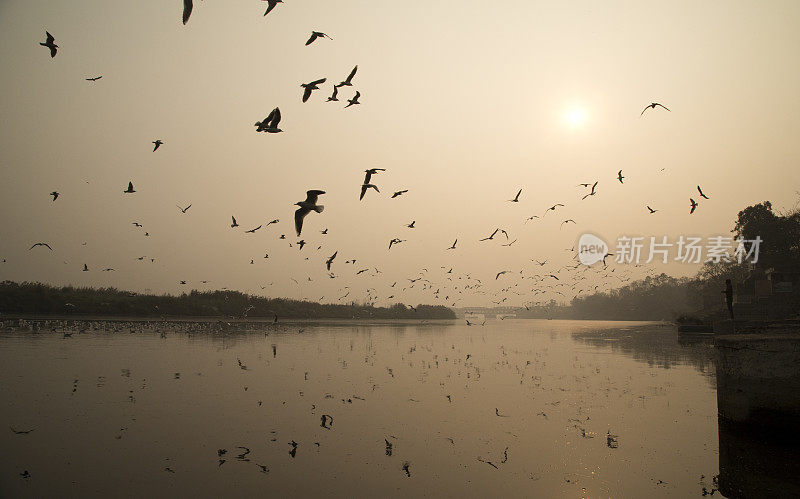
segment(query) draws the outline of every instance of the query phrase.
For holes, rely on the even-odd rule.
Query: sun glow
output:
[[[574,108],[567,112],[566,117],[567,122],[571,127],[576,127],[582,124],[585,120],[585,116],[584,112],[580,109]]]

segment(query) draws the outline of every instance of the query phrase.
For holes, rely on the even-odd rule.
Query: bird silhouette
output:
[[[183,10],[182,21],[185,26],[192,12],[193,6],[193,0],[183,0]]]
[[[232,224],[229,226],[232,228],[238,227],[239,225],[236,220],[234,216],[232,216]]]
[[[347,108],[353,105],[360,104],[361,104],[358,100],[361,94],[357,90],[355,95],[352,99],[348,99],[348,104],[344,107]]]
[[[338,253],[338,250],[326,260],[326,268],[329,272],[331,270],[331,266]]]
[[[281,114],[278,106],[272,110],[264,120],[259,122],[257,122],[253,125],[257,127],[257,132],[277,133],[282,132],[282,129],[278,128],[278,125],[281,119]]]
[[[153,151],[154,152],[164,143],[162,140],[158,139],[152,142],[155,145]]]
[[[455,240],[451,247],[447,248],[450,249],[456,249],[457,239],[455,239]]]
[[[334,86],[332,95],[331,96],[327,98],[326,102],[334,101],[338,102],[338,100],[339,100],[337,96],[338,94],[338,86]]]
[[[179,209],[181,212],[185,214],[188,209],[191,208],[192,205],[191,204],[186,207],[187,208],[182,208],[178,205],[176,205]]]
[[[90,81],[94,82],[102,78],[104,76],[100,75],[99,76],[87,78],[84,80],[89,81]]]
[[[268,226],[272,224],[276,224],[280,222],[279,221],[278,219],[274,219],[267,223],[267,227]]]
[[[492,240],[497,233],[500,229],[498,228],[494,230],[494,231],[491,235],[485,238],[481,239],[479,239],[479,242],[488,240]]]
[[[330,36],[322,32],[314,31],[313,30],[310,37],[305,44],[307,46],[314,42],[316,39],[322,37],[326,37],[332,40],[334,40]]]
[[[312,211],[319,213],[323,212],[325,206],[321,205],[317,205],[317,200],[319,195],[325,194],[325,191],[319,190],[308,190],[306,200],[295,203],[295,205],[300,207],[295,212],[294,219],[295,217],[295,226],[298,237],[300,236],[304,219],[307,214]]]
[[[400,190],[402,191],[398,191],[394,192],[391,198],[394,198],[400,196],[405,193],[409,191],[407,190]]]
[[[46,31],[46,42],[40,42],[40,45],[44,46],[50,49],[51,58],[54,58],[57,52],[58,46],[54,42],[54,37],[50,33]]]
[[[619,170],[617,179],[618,179],[620,183],[624,183],[623,180],[625,178],[622,174],[622,170]]]
[[[698,205],[698,204],[694,199],[690,198],[690,214],[692,214],[695,210]]]
[[[648,204],[646,207],[649,211],[650,214],[656,213],[659,210],[656,210],[652,209]]]
[[[381,168],[373,168],[365,170],[365,173],[364,184],[369,184],[371,179],[371,176],[376,174],[381,171],[385,171],[385,169]]]
[[[389,245],[389,249],[391,249],[392,245],[397,244],[404,242],[405,241],[398,238],[394,238],[390,240]]]
[[[592,186],[591,188],[591,192],[588,194],[583,196],[582,199],[583,200],[588,197],[590,196],[594,196],[596,193],[596,191],[595,190],[598,183],[599,182],[595,182]]]
[[[544,215],[546,215],[548,211],[554,211],[558,208],[556,207],[564,207],[564,205],[559,203],[560,204],[556,204],[545,210]]]
[[[55,201],[58,197],[60,194],[56,191],[54,191],[49,194],[54,197],[52,201]]]
[[[268,2],[268,7],[264,15],[265,17],[271,11],[273,10],[278,3],[283,3],[283,0],[262,0]]]
[[[573,224],[577,224],[576,223],[573,219],[569,219],[562,222],[560,227],[567,223],[572,222]]]
[[[413,221],[409,224],[405,226],[408,228],[414,229],[415,227],[415,221]]]
[[[522,191],[522,189],[520,189],[516,195],[515,198],[508,200],[510,202],[519,202],[519,197]]]
[[[699,192],[701,197],[705,199],[711,199],[705,195],[701,189],[699,185],[697,187],[698,192]]]
[[[252,229],[245,231],[245,233],[253,233],[260,229],[263,226],[261,225],[258,226]]]
[[[319,89],[318,85],[323,84],[326,80],[326,78],[322,78],[308,83],[304,83],[300,85],[305,89],[302,98],[302,102],[307,102],[313,90]]]
[[[670,111],[669,109],[662,105],[662,104],[654,102],[647,106],[646,106],[640,114],[640,116],[643,115],[646,110],[650,108],[655,109],[657,105],[658,106],[668,111]]]
[[[366,183],[361,186],[361,190],[359,198],[359,201],[363,199],[366,192],[369,188],[373,188],[376,192],[380,192],[377,186],[373,184],[368,184]]]
[[[346,79],[338,84],[337,87],[346,86],[352,86],[352,80],[356,73],[358,68],[357,64],[352,70]]]
[[[131,181],[129,181],[128,188],[124,191],[122,192],[127,193],[132,193],[136,192]]]
[[[87,272],[85,271],[89,271],[87,264],[84,264],[82,271]]]
[[[40,246],[46,247],[50,250],[52,251],[52,249],[48,243],[41,242],[37,242],[30,247],[29,250],[31,250],[35,247]]]

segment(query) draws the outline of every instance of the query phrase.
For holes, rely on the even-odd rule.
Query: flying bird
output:
[[[314,42],[317,38],[324,37],[322,38],[326,37],[332,40],[334,40],[330,36],[322,32],[314,31],[313,30],[310,37],[305,44],[307,46]]]
[[[358,100],[361,94],[357,90],[355,95],[352,99],[348,99],[348,104],[344,107],[347,108],[353,105],[360,104],[360,102],[358,102]]]
[[[50,33],[46,31],[46,42],[40,42],[40,45],[44,46],[50,49],[51,58],[54,58],[57,52],[58,45],[54,44],[54,37]]]
[[[450,249],[456,249],[457,239],[455,239],[455,240],[451,247],[447,248]]]
[[[232,216],[232,224],[229,226],[232,228],[238,227],[239,225],[236,220],[234,216]]]
[[[389,248],[390,250],[393,244],[398,244],[403,242],[405,241],[398,238],[394,238],[390,240],[389,244]]]
[[[313,90],[319,89],[318,85],[323,84],[326,80],[326,78],[323,78],[307,83],[300,84],[304,89],[302,100],[305,103],[310,97]]]
[[[252,229],[245,231],[245,233],[254,233],[262,227],[262,225],[260,225]]]
[[[267,226],[272,225],[270,224],[275,224],[279,223],[279,220],[277,219],[275,219],[273,220],[269,222],[268,222]]]
[[[333,261],[336,257],[338,253],[338,250],[326,260],[326,267],[328,271],[330,271]]]
[[[690,214],[692,214],[695,210],[698,205],[698,204],[694,199],[690,198],[691,207],[690,208]]]
[[[591,191],[589,194],[583,196],[582,199],[583,200],[588,197],[590,196],[594,196],[596,193],[595,189],[598,183],[599,182],[595,182],[592,186]]]
[[[577,223],[572,219],[569,219],[564,221],[561,223],[561,227],[562,226],[567,223],[571,222],[575,224]]]
[[[339,100],[337,96],[338,92],[338,86],[334,86],[332,95],[331,96],[327,98],[326,102],[335,101],[339,102],[337,101]]]
[[[625,178],[622,174],[622,170],[619,170],[618,175],[618,177],[617,177],[620,183],[624,183],[623,180]]]
[[[362,200],[366,192],[369,188],[373,188],[376,192],[380,192],[377,186],[373,184],[368,184],[366,183],[361,186],[361,191],[360,195],[359,200]]]
[[[164,143],[162,140],[158,139],[157,140],[152,142],[155,145],[153,151],[154,152]]]
[[[185,26],[192,12],[193,6],[193,0],[183,0],[183,12],[182,21]]]
[[[90,81],[94,82],[102,78],[104,76],[100,75],[99,76],[87,78],[84,80],[89,81]]]
[[[365,170],[365,178],[363,183],[365,184],[369,184],[371,179],[371,176],[376,174],[381,171],[385,171],[385,169],[381,168],[373,168]]]
[[[670,111],[669,109],[662,105],[662,104],[654,102],[647,106],[646,106],[640,114],[640,116],[643,115],[646,110],[650,108],[655,109],[657,105],[663,108],[668,111]]]
[[[545,216],[548,211],[555,211],[557,207],[564,207],[564,205],[559,203],[560,204],[556,204],[545,210],[544,214]]]
[[[283,0],[262,0],[268,2],[268,7],[264,15],[265,17],[271,11],[275,8],[278,3],[283,3]]]
[[[84,264],[82,271],[87,272],[85,271],[89,271],[87,264]]]
[[[58,197],[60,194],[56,191],[54,191],[49,194],[52,196],[53,196],[53,201],[55,201]]]
[[[652,209],[648,204],[646,207],[649,211],[650,214],[656,213],[659,210],[656,210]]]
[[[705,195],[701,189],[699,185],[697,187],[698,192],[699,192],[701,197],[705,199],[711,199]]]
[[[184,208],[179,207],[181,206],[175,205],[178,207],[181,212],[185,214],[188,209],[191,208],[192,205],[191,204]]]
[[[408,228],[414,229],[415,227],[415,221],[413,221],[409,224],[405,226]]]
[[[48,243],[38,242],[29,247],[31,248],[28,249],[31,250],[35,247],[40,246],[46,247],[50,250],[52,251],[52,249]]]
[[[488,240],[492,240],[493,238],[500,229],[498,228],[494,230],[494,231],[491,235],[485,238],[479,240],[479,242]]]
[[[522,189],[520,189],[516,195],[515,198],[508,200],[510,202],[519,202],[519,197],[522,191]]]
[[[277,133],[282,132],[282,129],[278,128],[278,125],[281,119],[281,114],[278,106],[272,110],[264,120],[259,122],[257,122],[253,125],[257,127],[257,132]]]
[[[400,196],[405,193],[409,191],[407,190],[400,190],[402,191],[398,191],[394,192],[391,198],[394,198]]]
[[[325,206],[317,204],[318,195],[325,194],[325,191],[319,190],[308,190],[306,200],[295,203],[295,205],[300,207],[295,212],[295,226],[298,237],[300,236],[304,219],[306,215],[312,211],[319,213],[323,212]]]
[[[338,84],[337,87],[346,86],[352,86],[352,80],[358,68],[357,64],[352,70],[346,79]]]
[[[131,181],[130,180],[128,186],[127,190],[123,191],[125,193],[132,193],[136,192]]]

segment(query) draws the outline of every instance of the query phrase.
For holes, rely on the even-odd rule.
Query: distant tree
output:
[[[762,241],[759,248],[759,256],[757,265],[763,268],[777,267],[786,268],[800,268],[800,211],[796,210],[784,215],[776,215],[773,211],[772,204],[768,201],[750,206],[739,212],[736,222],[732,231],[738,238],[746,240],[753,240],[760,236]]]

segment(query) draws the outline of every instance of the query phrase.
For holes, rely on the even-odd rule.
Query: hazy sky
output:
[[[181,24],[182,1],[140,0],[135,2],[4,0],[0,4],[0,92],[0,155],[1,279],[171,292],[228,287],[254,293],[334,301],[351,287],[350,299],[365,299],[368,287],[381,304],[397,301],[476,305],[508,295],[496,291],[516,283],[519,292],[543,286],[518,276],[556,270],[572,261],[569,249],[583,231],[602,235],[612,246],[619,235],[727,235],[739,209],[766,200],[785,210],[797,203],[800,124],[800,2],[753,2],[437,1],[418,2],[287,0],[264,18],[266,3],[253,0],[198,0],[187,26]],[[301,238],[309,244],[298,252],[293,226],[294,205],[310,189],[323,189],[324,213],[308,215]],[[253,125],[279,105],[283,134],[256,133]],[[381,190],[357,200],[366,167],[387,168],[373,179]],[[424,267],[440,299],[416,286],[403,291]],[[357,63],[353,87],[340,88],[338,104],[324,101]],[[324,77],[329,80],[303,104],[301,83]],[[467,273],[483,282],[482,295],[462,292]],[[479,243],[499,226],[518,242],[505,248],[505,236]],[[675,264],[651,269],[687,275],[697,266]],[[54,60],[43,46],[47,29],[60,47]],[[597,195],[581,200],[588,191],[576,184],[598,182]],[[355,90],[361,91],[360,106],[342,109]],[[276,218],[281,222],[248,235],[242,232]],[[312,30],[333,36],[304,45]],[[639,113],[650,102],[664,103],[672,112],[657,109]],[[323,262],[338,250],[330,280]],[[567,206],[524,224],[557,202]],[[527,293],[508,297],[515,305],[533,300]],[[643,269],[627,270],[618,264],[617,272],[643,276]],[[27,249],[38,241],[48,242],[54,249]],[[689,197],[703,201],[689,216]],[[130,179],[138,192],[122,194]],[[386,250],[393,236],[406,241]],[[47,194],[55,189],[62,194],[54,203]],[[615,179],[620,168],[626,178],[624,186]],[[711,200],[699,199],[698,183]],[[493,279],[500,269],[516,273]],[[543,269],[530,259],[550,260]],[[519,203],[506,202],[522,189]],[[165,141],[154,154],[151,141]],[[233,214],[242,227],[229,228]],[[392,200],[392,191],[410,191]],[[458,238],[457,250],[446,250]]]

